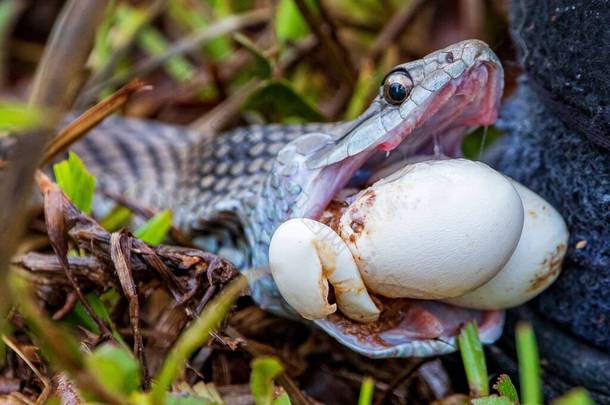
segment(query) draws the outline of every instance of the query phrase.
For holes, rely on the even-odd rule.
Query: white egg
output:
[[[269,253],[270,270],[280,292],[286,301],[303,317],[310,320],[321,319],[336,311],[337,306],[343,314],[351,319],[362,322],[374,321],[378,318],[380,311],[370,297],[363,283],[355,262],[344,242],[331,228],[319,222],[305,218],[293,218],[281,224],[274,233],[270,244]],[[328,303],[329,283],[333,286],[336,304]]]
[[[484,284],[496,275],[508,261],[518,243],[523,225],[523,207],[518,193],[508,179],[482,163],[459,159],[421,162],[409,165],[363,191],[340,219],[339,233],[350,249],[368,290],[387,297],[406,297],[428,299],[442,299],[460,296]]]
[[[479,309],[502,309],[519,305],[531,299],[547,288],[559,275],[569,236],[566,224],[560,214],[547,202],[540,196],[513,180],[513,184],[520,195],[523,203],[525,216],[523,229],[520,240],[515,251],[509,261],[499,273],[488,282],[474,290],[464,295],[446,301],[455,305]]]

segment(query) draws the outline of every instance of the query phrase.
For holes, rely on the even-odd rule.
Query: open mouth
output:
[[[311,158],[310,166],[321,169],[310,190],[319,190],[312,203],[305,211],[307,217],[323,222],[336,230],[337,219],[350,201],[349,196],[385,177],[415,160],[460,157],[462,137],[473,127],[493,124],[496,120],[502,89],[502,68],[494,60],[476,62],[457,77],[449,79],[422,102],[412,107],[408,114],[402,112],[403,106],[391,106],[377,99],[359,121],[352,124],[346,135],[331,147],[322,150]],[[372,357],[432,355],[454,351],[456,347],[455,338],[464,323],[472,319],[478,323],[480,338],[485,344],[495,341],[502,332],[503,311],[482,311],[462,308],[436,301],[409,299],[392,299],[375,296],[382,309],[379,321],[364,324],[352,321],[338,313],[316,323],[340,341],[354,350]],[[371,137],[371,131],[383,131],[383,136]]]

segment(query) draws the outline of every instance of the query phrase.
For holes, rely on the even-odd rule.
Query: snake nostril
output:
[[[452,52],[447,52],[445,58],[446,63],[453,63],[454,61],[454,57]]]

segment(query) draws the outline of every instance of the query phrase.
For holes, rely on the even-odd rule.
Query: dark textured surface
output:
[[[582,136],[570,130],[547,109],[523,80],[518,92],[504,107],[498,125],[508,133],[500,146],[495,165],[503,172],[526,185],[541,195],[556,207],[564,217],[570,230],[570,241],[562,275],[555,284],[532,304],[539,311],[579,337],[605,351],[610,352],[610,152],[589,142]],[[580,241],[586,241],[586,245],[580,249],[575,246]]]
[[[610,0],[513,0],[511,10],[511,29],[513,38],[519,50],[519,58],[548,107],[572,129],[580,132],[599,145],[610,150],[610,80],[608,80],[608,66],[610,66]]]

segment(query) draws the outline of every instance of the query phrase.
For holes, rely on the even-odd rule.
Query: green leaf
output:
[[[250,379],[250,387],[255,400],[256,405],[272,405],[273,399],[274,386],[273,381],[283,370],[281,363],[276,359],[272,357],[258,357],[252,363],[252,371]]]
[[[507,397],[514,402],[518,402],[519,400],[518,395],[516,389],[511,380],[509,376],[505,374],[501,374],[498,378],[496,382],[493,387],[501,396]]]
[[[126,207],[120,206],[116,206],[105,216],[99,222],[100,225],[109,232],[113,232],[118,230],[123,227],[128,223],[132,216],[132,211]]]
[[[374,381],[371,377],[365,377],[362,382],[359,396],[358,405],[371,405],[373,400],[374,390],[375,386]]]
[[[265,83],[252,95],[245,102],[242,109],[259,112],[268,118],[271,122],[279,122],[289,118],[299,118],[308,121],[324,121],[324,116],[309,103],[297,93],[287,81],[279,79],[280,80],[270,80]]]
[[[111,344],[105,344],[95,349],[94,352],[86,357],[85,361],[91,373],[96,376],[109,391],[125,394],[129,394],[135,391],[139,388],[140,380],[140,370],[139,363],[128,350]]]
[[[472,405],[513,405],[516,403],[507,397],[501,396],[492,395],[484,397],[472,399],[471,402]]]
[[[233,37],[235,41],[242,45],[246,49],[254,56],[253,74],[258,77],[265,79],[269,78],[272,73],[272,64],[270,60],[264,55],[263,51],[256,46],[249,38],[244,35],[240,33],[235,33]]]
[[[542,395],[540,373],[540,364],[535,335],[532,327],[529,323],[523,322],[519,322],[516,327],[516,341],[521,391],[521,396],[522,404],[527,405],[542,404]]]
[[[4,131],[5,132],[25,131],[38,128],[44,125],[44,117],[41,111],[35,109],[24,104],[12,103],[0,103],[0,137]]]
[[[170,210],[165,210],[158,213],[134,232],[134,236],[151,245],[159,245],[165,238],[172,224],[172,214]]]
[[[583,388],[574,388],[559,398],[556,399],[551,402],[552,405],[594,405],[595,403],[587,391]]]
[[[91,213],[96,180],[94,176],[89,173],[81,159],[74,153],[70,151],[68,159],[54,165],[53,168],[56,180],[58,184],[63,190],[74,205],[82,211],[87,214]]]
[[[306,22],[302,16],[298,8],[293,0],[280,0],[278,6],[277,4],[275,19],[275,29],[278,39],[283,42],[291,40],[297,40],[306,36],[309,32],[309,28]]]
[[[471,397],[479,397],[489,395],[488,377],[484,353],[478,334],[478,330],[475,322],[469,321],[461,331],[458,340],[460,351],[467,379],[471,393]]]

